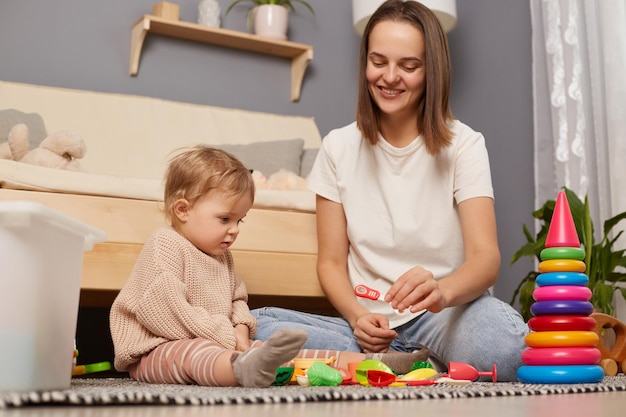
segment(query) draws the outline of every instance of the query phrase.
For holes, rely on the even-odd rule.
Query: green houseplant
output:
[[[596,310],[608,314],[613,314],[612,300],[614,290],[620,290],[626,297],[626,288],[620,288],[615,285],[619,282],[626,282],[626,275],[620,267],[626,267],[626,259],[625,250],[614,250],[613,245],[621,235],[622,231],[611,237],[613,229],[621,220],[626,219],[626,212],[621,213],[605,221],[603,225],[603,233],[600,241],[595,243],[593,222],[590,216],[588,198],[582,202],[573,191],[563,187],[580,241],[585,251],[586,274],[590,277],[588,285],[592,292],[592,297],[590,301]],[[540,252],[545,248],[545,243],[556,202],[548,199],[540,208],[533,212],[533,217],[541,222],[541,228],[535,237],[524,223],[523,228],[526,242],[514,255],[510,263],[513,264],[520,259],[527,256],[540,261]],[[518,299],[521,314],[527,320],[532,317],[530,307],[534,301],[532,296],[535,286],[535,280],[540,273],[532,269],[521,281],[514,292],[510,304],[514,305]]]

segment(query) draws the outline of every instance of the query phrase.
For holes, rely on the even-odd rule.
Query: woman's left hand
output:
[[[393,284],[385,296],[384,300],[390,303],[393,308],[402,312],[407,309],[413,313],[423,310],[427,310],[434,313],[439,312],[446,307],[446,300],[437,280],[436,280],[431,272],[419,266],[412,268],[399,277],[397,281]]]

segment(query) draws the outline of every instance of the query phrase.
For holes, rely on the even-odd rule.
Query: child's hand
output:
[[[248,326],[244,324],[239,324],[234,327],[235,333],[236,345],[235,350],[240,351],[245,351],[251,347],[250,334]]]

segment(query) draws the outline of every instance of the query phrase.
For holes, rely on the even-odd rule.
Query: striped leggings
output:
[[[157,384],[195,384],[205,386],[225,386],[224,382],[220,380],[220,373],[217,369],[216,362],[219,356],[232,351],[225,348],[218,343],[205,339],[198,338],[177,340],[164,343],[158,346],[150,352],[146,354],[136,363],[129,367],[130,377],[138,381]],[[338,363],[341,352],[332,350],[301,350],[296,358],[323,358],[336,357]],[[263,342],[254,341],[251,348],[259,347]]]

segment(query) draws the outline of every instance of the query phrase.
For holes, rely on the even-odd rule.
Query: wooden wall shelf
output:
[[[301,93],[301,87],[307,65],[313,59],[313,48],[309,45],[261,37],[243,32],[217,28],[213,28],[193,23],[167,19],[151,15],[145,15],[132,26],[130,61],[130,75],[137,75],[144,41],[147,33],[151,33],[188,40],[271,55],[291,59],[291,101],[298,101]]]

